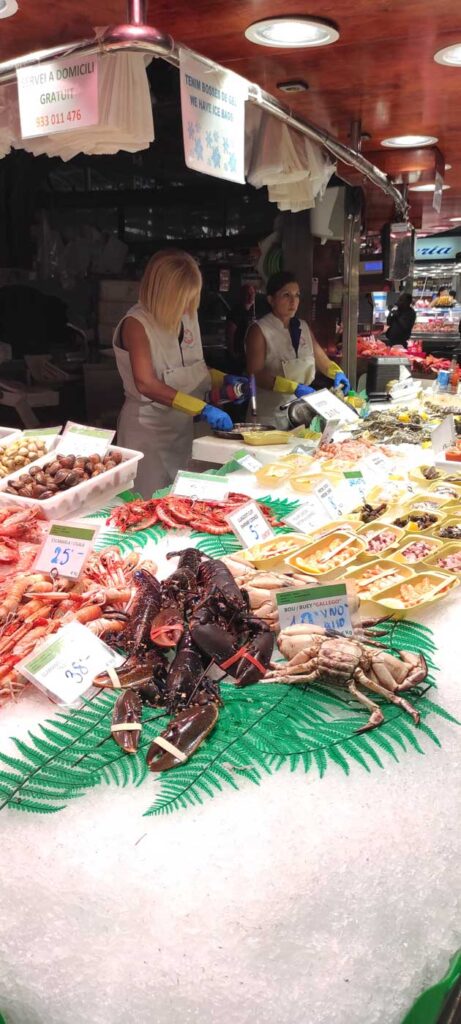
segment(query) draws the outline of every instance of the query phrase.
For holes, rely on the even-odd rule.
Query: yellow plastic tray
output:
[[[441,480],[433,482],[428,490],[428,493],[438,494],[436,489],[445,487],[455,492],[453,495],[445,495],[447,511],[453,510],[459,504],[461,508],[461,481],[459,485],[453,482],[449,483]]]
[[[413,495],[408,497],[406,502],[404,503],[404,507],[409,511],[420,511],[419,505],[429,503],[435,507],[434,508],[421,510],[424,511],[437,512],[445,507],[450,501],[445,497],[441,497],[428,490],[426,491],[419,491]]]
[[[404,539],[396,551],[393,551],[390,556],[392,560],[401,564],[416,568],[422,564],[426,565],[433,555],[443,546],[443,542],[439,539],[428,535],[425,532],[423,536],[409,538],[407,534]],[[408,562],[404,556],[404,552],[406,548],[418,541],[430,543],[433,549],[429,554],[420,559]]]
[[[312,471],[299,474],[296,473],[291,476],[289,482],[293,490],[298,493],[308,493],[312,492],[314,488],[323,482],[327,478],[333,486],[339,485],[342,479],[340,475],[312,469]]]
[[[258,469],[255,475],[260,486],[269,486],[274,489],[285,483],[294,472],[293,466],[289,464],[284,464],[280,461],[267,464]]]
[[[342,572],[346,565],[350,565],[365,549],[365,544],[359,537],[344,529],[338,529],[300,549],[286,560],[289,565],[299,571],[318,577],[322,577]],[[327,555],[328,550],[336,550],[345,545],[338,553],[341,557],[341,561],[335,565],[331,564],[332,553],[322,566],[313,560],[315,556],[323,553]]]
[[[461,567],[458,569],[451,569],[438,565],[438,559],[454,554],[461,554],[461,541],[453,541],[441,545],[436,552],[427,557],[424,561],[424,566],[430,567],[437,571],[447,573],[453,574],[457,576],[461,574]]]
[[[391,587],[380,593],[375,599],[376,603],[383,607],[396,613],[399,617],[420,608],[425,607],[438,601],[445,597],[448,593],[459,585],[459,580],[453,575],[446,572],[428,570],[415,573],[415,583],[418,579],[427,578],[433,583],[434,590],[427,595],[411,604],[403,604],[399,595],[400,584]],[[444,588],[434,592],[436,588],[443,584],[445,583]]]
[[[244,443],[255,446],[273,445],[282,444],[288,444],[292,438],[290,432],[274,430],[272,431],[254,431],[242,434]]]
[[[433,513],[436,517],[435,521],[431,522],[423,529],[418,528],[417,523],[408,522],[405,527],[397,527],[404,530],[406,534],[417,535],[422,535],[426,532],[433,532],[437,534],[438,527],[444,522],[446,515],[446,511],[442,509],[438,513]],[[394,508],[389,511],[383,519],[386,524],[394,526],[396,519],[406,516],[413,513],[412,503],[408,501],[407,505]]]
[[[437,525],[435,532],[436,536],[440,538],[440,529],[450,526],[455,526],[461,529],[461,513],[459,516],[453,514],[452,510],[448,509],[447,512],[448,513],[444,518],[443,522]],[[448,543],[459,538],[441,537],[442,543]]]
[[[287,561],[288,556],[310,543],[310,537],[300,533],[292,533],[275,536],[266,541],[259,543],[248,548],[239,553],[240,560],[245,561],[258,569],[268,570],[276,567]]]
[[[388,553],[395,548],[405,538],[405,531],[401,528],[392,525],[381,520],[377,520],[367,524],[362,525],[358,531],[358,536],[364,540],[365,544],[365,552],[367,556],[375,558],[380,557],[387,557]],[[385,530],[393,530],[395,539],[379,552],[368,550],[368,535],[371,534],[373,536]]]
[[[391,585],[397,584],[396,580],[386,582],[388,574],[398,574],[400,578],[400,583],[415,576],[415,570],[405,565],[398,565],[394,559],[381,559],[377,558],[358,567],[348,569],[345,574],[345,581],[353,585],[360,584],[355,591],[359,598],[365,600],[373,600],[374,596]],[[374,568],[381,570],[382,576],[374,575],[367,584],[367,574]]]

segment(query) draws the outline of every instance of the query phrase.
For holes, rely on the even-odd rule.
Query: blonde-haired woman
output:
[[[232,419],[223,411],[206,403],[205,398],[212,385],[224,386],[229,400],[236,378],[208,369],[204,361],[197,312],[202,284],[200,271],[194,259],[185,252],[167,250],[155,254],[148,263],[141,282],[138,303],[131,308],[115,330],[113,344],[117,365],[125,390],[125,401],[118,420],[117,437],[120,445],[144,451],[144,458],[140,464],[135,485],[144,497],[150,497],[155,490],[170,485],[179,468],[185,468],[191,455],[193,435],[193,418],[197,417],[220,429],[232,429]]]

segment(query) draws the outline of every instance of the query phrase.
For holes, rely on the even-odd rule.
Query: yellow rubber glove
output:
[[[337,373],[343,373],[342,369],[339,365],[332,361],[328,364],[327,374],[328,378],[333,379]]]
[[[213,387],[219,387],[224,383],[225,373],[216,369],[208,368],[208,371],[210,375]]]
[[[284,377],[276,376],[273,387],[273,391],[278,393],[293,394],[298,386],[298,382],[290,380]]]
[[[186,394],[180,391],[177,391],[172,403],[172,408],[190,415],[194,417],[200,415],[205,407],[205,402],[194,397]]]

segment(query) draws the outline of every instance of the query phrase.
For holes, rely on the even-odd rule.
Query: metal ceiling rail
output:
[[[34,65],[50,60],[75,54],[84,57],[100,53],[110,53],[124,51],[140,51],[165,60],[178,68],[180,49],[185,49],[195,58],[207,66],[210,71],[226,71],[223,66],[174,42],[172,37],[145,24],[146,0],[128,0],[128,23],[109,27],[96,37],[27,54],[0,64],[0,85],[14,82],[17,68]],[[294,116],[289,109],[256,84],[248,82],[249,100],[276,118],[323,147],[336,159],[351,167],[392,199],[398,215],[405,220],[408,215],[408,205],[405,198],[384,172],[370,162],[359,153],[345,145],[318,126]]]

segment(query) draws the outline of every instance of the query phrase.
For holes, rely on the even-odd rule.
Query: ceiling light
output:
[[[442,48],[434,54],[434,59],[437,63],[452,66],[457,66],[461,65],[461,43]]]
[[[434,183],[429,184],[415,185],[409,185],[409,189],[412,191],[425,192],[434,192],[436,187]],[[452,187],[445,183],[442,187],[443,191]]]
[[[445,163],[445,168],[444,166],[445,171],[450,170],[452,169],[452,165],[449,163]]]
[[[453,217],[449,218],[450,220],[450,222],[461,222],[461,216],[457,217]]]
[[[245,37],[254,43],[270,47],[295,48],[324,46],[335,42],[339,37],[339,32],[333,25],[320,19],[300,17],[276,17],[255,22],[245,30]]]
[[[0,19],[8,18],[12,16],[17,13],[18,9],[18,3],[14,0],[0,0]]]
[[[426,146],[435,144],[438,140],[436,137],[427,135],[412,135],[405,135],[387,138],[381,141],[381,145],[384,147],[393,148],[402,148]]]

